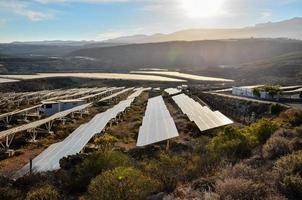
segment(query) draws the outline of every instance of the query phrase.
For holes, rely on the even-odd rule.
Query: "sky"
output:
[[[100,41],[123,36],[141,34],[169,33],[184,29],[197,28],[234,28],[250,26],[260,23],[280,21],[296,17],[302,17],[302,0],[0,0],[0,42],[25,41],[58,40],[95,40]]]

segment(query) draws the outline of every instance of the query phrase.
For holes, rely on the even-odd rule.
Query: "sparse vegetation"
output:
[[[300,110],[288,110],[277,116],[270,115],[269,118],[262,118],[249,125],[236,124],[200,133],[193,123],[183,116],[167,98],[166,103],[171,114],[176,122],[181,136],[170,141],[169,150],[165,141],[142,148],[136,148],[135,143],[146,105],[147,92],[135,100],[133,105],[119,120],[106,128],[105,133],[95,136],[84,153],[61,159],[60,163],[61,167],[58,171],[26,176],[15,181],[0,179],[0,199],[7,199],[49,200],[64,199],[111,200],[128,199],[148,199],[163,197],[167,199],[206,199],[267,200],[300,199],[302,186],[301,176],[302,172],[301,164],[302,138],[301,133]],[[60,132],[53,140],[66,137],[65,132]],[[74,125],[65,126],[71,131]],[[58,130],[63,129],[59,125]]]

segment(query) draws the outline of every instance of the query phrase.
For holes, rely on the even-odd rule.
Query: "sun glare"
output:
[[[224,0],[179,0],[180,2],[181,7],[185,12],[185,14],[189,17],[195,18],[210,17],[216,16],[222,13],[222,6],[224,2]]]

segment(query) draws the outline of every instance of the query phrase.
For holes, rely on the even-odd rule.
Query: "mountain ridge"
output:
[[[241,28],[217,28],[213,29],[209,28],[203,28],[188,29],[182,30],[167,34],[158,33],[150,35],[140,35],[124,36],[108,40],[104,40],[104,42],[109,42],[113,43],[117,42],[128,43],[151,43],[173,41],[187,41],[206,40],[229,39],[255,38],[283,38],[302,39],[302,17],[296,17],[294,18],[277,22],[270,22],[257,24],[253,26],[249,26]]]

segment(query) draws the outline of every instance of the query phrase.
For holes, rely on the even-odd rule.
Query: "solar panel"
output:
[[[122,88],[111,87],[113,88],[109,88],[104,91],[94,94],[93,94],[86,96],[80,98],[80,100],[86,100],[100,96],[107,93],[108,92],[112,92],[116,90],[120,89]]]
[[[172,95],[177,94],[181,92],[181,90],[174,88],[168,88],[164,90],[164,91],[170,95]]]
[[[124,111],[128,107],[129,107],[134,100],[134,98],[130,98],[122,101],[113,107],[102,113],[96,115],[87,123],[80,126],[75,130],[66,138],[61,142],[54,144],[50,146],[39,155],[33,159],[33,172],[38,172],[54,170],[61,168],[59,162],[61,158],[71,155],[74,155],[80,152],[94,135],[99,133],[105,128],[109,121],[116,117],[120,113]],[[15,174],[16,178],[23,176],[29,172],[29,163],[20,170]]]
[[[200,105],[200,104],[188,96],[184,94],[180,94],[178,95],[172,97],[172,98],[181,110],[182,112],[188,116],[189,120],[194,122],[200,130],[201,131],[203,131],[227,125],[233,123],[233,121],[228,118],[218,111],[213,112],[212,110],[205,106]]]
[[[146,110],[142,125],[139,130],[139,133],[136,146],[143,146],[151,144],[169,139],[179,136],[178,131],[172,118],[163,100],[162,96],[157,96],[159,97],[154,97],[149,99],[148,101]]]
[[[134,89],[135,88],[125,88],[127,89],[123,89],[123,90],[113,94],[109,96],[103,98],[98,101],[99,102],[106,101],[115,97],[121,94],[125,93]]]
[[[9,135],[20,132],[35,128],[47,123],[53,120],[62,118],[72,113],[83,110],[91,105],[91,103],[87,103],[79,106],[74,107],[74,108],[59,112],[44,119],[38,120],[31,123],[30,123],[16,127],[6,130],[0,132],[0,139],[1,139]]]
[[[139,96],[142,92],[151,90],[153,88],[136,88],[134,93],[133,93],[130,95],[129,95],[127,99],[135,98]]]

